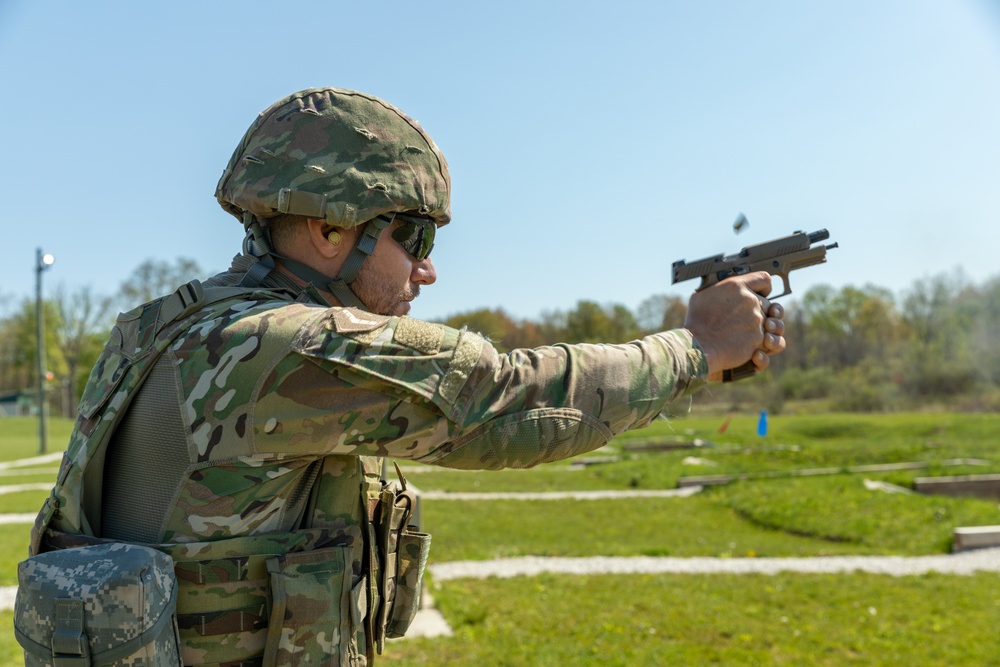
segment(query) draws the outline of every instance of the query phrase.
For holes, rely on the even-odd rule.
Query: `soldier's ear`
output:
[[[320,219],[307,219],[306,223],[309,240],[316,252],[326,259],[333,259],[342,253],[346,245],[344,240],[346,230],[339,229]]]

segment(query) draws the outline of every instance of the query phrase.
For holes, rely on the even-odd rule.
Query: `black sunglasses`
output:
[[[432,251],[437,227],[433,220],[404,214],[396,213],[394,218],[404,223],[392,231],[392,237],[405,250],[418,261],[426,259]]]

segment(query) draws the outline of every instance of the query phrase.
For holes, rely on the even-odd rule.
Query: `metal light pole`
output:
[[[46,452],[47,440],[47,414],[45,356],[42,293],[42,273],[54,264],[55,258],[51,253],[43,253],[42,249],[38,247],[36,255],[36,333],[38,390],[37,390],[39,425],[39,452],[43,454]]]

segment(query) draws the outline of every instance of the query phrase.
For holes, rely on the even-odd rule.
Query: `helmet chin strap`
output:
[[[353,306],[366,310],[368,309],[349,286],[356,278],[365,260],[372,254],[379,239],[392,222],[394,214],[387,216],[379,216],[368,221],[365,225],[361,234],[341,268],[337,277],[327,285],[327,290],[333,293],[344,306]]]
[[[266,228],[262,227],[259,220],[249,212],[244,212],[244,224],[247,231],[243,244],[243,253],[254,257],[258,260],[247,272],[239,285],[249,287],[257,287],[275,269],[274,258],[278,258],[291,273],[311,285],[332,293],[343,306],[352,306],[365,310],[369,309],[349,286],[357,276],[365,260],[372,254],[379,239],[392,222],[394,215],[380,216],[368,221],[337,276],[332,279],[310,266],[277,253],[273,249]]]
[[[239,286],[250,287],[257,287],[271,272],[275,268],[269,234],[260,224],[258,219],[249,212],[244,210],[243,221],[246,232],[242,246],[243,255],[251,256],[257,259],[244,276]]]

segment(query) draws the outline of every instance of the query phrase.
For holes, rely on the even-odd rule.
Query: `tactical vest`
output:
[[[186,665],[254,665],[287,664],[309,652],[312,665],[368,665],[387,637],[402,636],[415,614],[430,537],[408,526],[415,500],[405,487],[383,481],[381,458],[357,456],[348,475],[340,471],[336,490],[314,482],[310,502],[321,508],[326,494],[360,493],[365,515],[361,529],[348,530],[307,520],[301,529],[202,542],[145,544],[171,556],[179,585],[177,616]],[[236,287],[204,287],[195,280],[170,295],[120,315],[109,340],[91,374],[80,404],[79,414],[52,493],[45,502],[32,529],[30,554],[103,542],[100,529],[105,455],[111,438],[160,355],[192,325],[235,301],[257,299],[292,301],[287,291]],[[330,457],[319,464],[343,466],[344,457]],[[322,470],[317,467],[313,480],[322,478]]]

